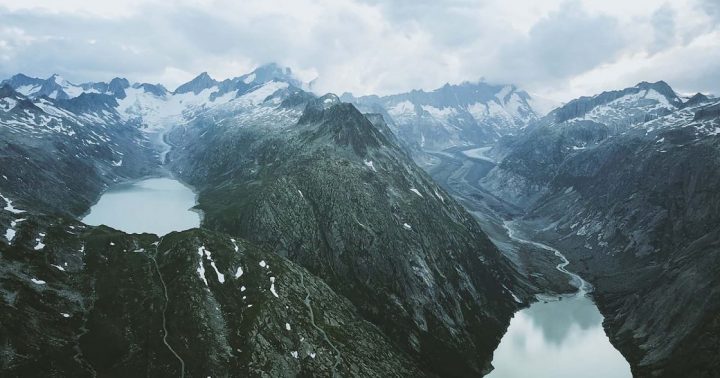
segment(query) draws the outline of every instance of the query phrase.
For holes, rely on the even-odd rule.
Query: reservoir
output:
[[[94,225],[104,225],[130,233],[153,233],[159,235],[164,235],[173,231],[180,231],[201,226],[201,214],[191,208],[196,205],[196,195],[191,189],[175,179],[167,177],[143,179],[137,182],[120,184],[112,187],[103,194],[98,202],[91,207],[90,211],[82,220],[85,224]]]
[[[569,262],[559,251],[547,245],[523,239],[515,235],[513,222],[505,222],[505,227],[510,238],[520,243],[529,244],[542,249],[559,257],[561,261],[556,268],[567,275],[571,283],[578,287],[578,293],[557,297],[540,297],[538,302],[516,313],[494,354],[492,363],[495,368],[487,377],[493,378],[538,377],[567,378],[576,377],[599,378],[619,378],[632,377],[629,364],[610,342],[602,326],[603,317],[594,303],[586,294],[592,287],[579,276],[565,269]]]

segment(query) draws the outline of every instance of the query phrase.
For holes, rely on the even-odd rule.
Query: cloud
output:
[[[651,17],[651,24],[653,28],[654,36],[654,43],[650,48],[652,52],[658,52],[672,45],[675,41],[676,34],[675,21],[675,11],[667,4],[654,11]]]
[[[497,61],[502,63],[497,66],[495,75],[511,80],[515,77],[526,83],[550,84],[555,81],[561,81],[593,68],[601,64],[614,60],[626,44],[621,28],[617,20],[609,16],[588,14],[578,2],[569,2],[563,7],[537,22],[530,30],[527,36],[503,47],[500,51]]]
[[[662,72],[677,78],[676,86],[689,87],[700,82],[683,56],[684,51],[699,59],[716,55],[719,46],[711,44],[703,51],[690,48],[696,40],[706,40],[714,31],[720,18],[720,7],[715,0],[687,0],[665,4],[652,1],[607,0],[600,2],[582,2],[578,0],[518,0],[510,7],[505,0],[415,0],[298,0],[291,2],[264,0],[202,0],[101,2],[70,0],[61,2],[0,0],[0,78],[20,72],[45,78],[56,72],[73,81],[107,80],[118,75],[134,81],[160,82],[172,88],[205,70],[218,79],[242,75],[258,65],[274,61],[291,67],[307,80],[319,77],[316,83],[319,91],[389,94],[416,88],[432,89],[448,82],[484,79],[499,83],[511,83],[564,101],[581,90],[595,93],[611,85],[627,86],[636,84],[615,79],[635,80],[640,66],[647,77]],[[720,84],[703,84],[709,90],[720,93]]]
[[[719,26],[720,22],[720,2],[713,0],[697,0],[698,5],[707,13],[707,15],[714,19],[715,23],[714,25],[715,27]]]

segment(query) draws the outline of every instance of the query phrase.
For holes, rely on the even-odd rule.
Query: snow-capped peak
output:
[[[63,77],[58,74],[54,74],[47,80],[51,80],[53,81],[57,84],[61,86],[64,86],[70,84],[70,83],[66,81]]]
[[[211,77],[207,72],[203,72],[196,77],[190,81],[186,83],[181,85],[176,89],[174,93],[179,94],[187,93],[192,92],[197,95],[204,90],[212,87],[217,85],[219,83]]]

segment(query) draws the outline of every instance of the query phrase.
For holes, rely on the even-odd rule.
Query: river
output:
[[[613,378],[631,377],[630,366],[621,354],[610,343],[602,326],[603,317],[592,300],[586,295],[592,290],[592,286],[578,275],[566,269],[570,263],[560,251],[544,244],[531,241],[517,236],[513,222],[503,222],[509,237],[519,243],[528,244],[557,256],[561,261],[555,268],[567,275],[571,283],[579,289],[575,294],[553,297],[541,296],[537,302],[515,314],[506,333],[495,352],[492,363],[495,368],[488,377],[495,378],[534,377],[562,378],[566,377]]]

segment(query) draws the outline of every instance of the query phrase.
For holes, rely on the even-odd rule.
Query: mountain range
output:
[[[503,219],[512,218],[533,238],[566,251],[573,268],[596,287],[592,295],[604,316],[607,335],[630,363],[635,376],[711,376],[718,368],[720,215],[720,99],[701,94],[682,99],[666,82],[648,83],[556,104],[534,97],[516,86],[466,83],[387,96],[315,95],[287,69],[271,63],[236,78],[219,81],[203,73],[171,92],[164,87],[116,78],[107,83],[72,84],[56,75],[44,80],[18,74],[0,84],[0,230],[0,293],[0,370],[12,376],[44,375],[117,376],[148,374],[275,376],[479,376],[492,371],[491,358],[515,311],[535,300],[535,294],[571,290],[561,279],[532,274],[537,264],[552,272],[557,262],[518,258],[496,244],[494,231]],[[196,189],[203,228],[166,235],[130,234],[77,221],[110,185],[168,172]],[[457,173],[472,190],[471,196],[457,188],[460,180],[442,171],[449,157],[460,161]]]

